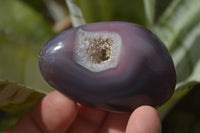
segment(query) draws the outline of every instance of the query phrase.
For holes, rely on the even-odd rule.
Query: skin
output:
[[[38,104],[29,112],[14,126],[3,133],[161,133],[161,122],[157,111],[153,107],[147,106],[142,106],[138,108],[131,114],[122,114],[110,113],[85,107],[74,102],[68,98],[57,91],[54,91],[43,98],[39,104]]]

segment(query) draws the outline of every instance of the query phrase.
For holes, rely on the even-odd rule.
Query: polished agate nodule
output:
[[[176,82],[176,75],[174,66],[171,58],[165,46],[153,33],[141,26],[125,22],[102,22],[98,23],[89,24],[67,30],[51,39],[47,43],[40,52],[39,61],[41,72],[44,77],[49,84],[56,89],[75,101],[84,105],[107,111],[122,112],[130,112],[139,106],[144,105],[150,105],[155,107],[159,106],[168,100],[171,96],[173,94]]]

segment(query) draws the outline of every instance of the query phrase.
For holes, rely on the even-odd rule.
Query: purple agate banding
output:
[[[152,33],[148,30],[138,25],[125,22],[99,22],[85,25],[65,31],[48,41],[41,51],[39,58],[39,63],[42,74],[48,83],[56,89],[72,99],[84,105],[107,111],[122,112],[128,112],[132,111],[137,107],[143,105],[150,105],[155,107],[159,106],[168,100],[171,96],[173,94],[176,82],[176,75],[174,66],[171,58],[164,44]]]

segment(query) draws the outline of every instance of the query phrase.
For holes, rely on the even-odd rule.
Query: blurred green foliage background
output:
[[[53,90],[44,80],[40,73],[38,65],[38,54],[43,45],[54,35],[72,27],[88,23],[103,21],[126,21],[139,24],[149,29],[156,34],[166,45],[173,59],[176,68],[177,76],[177,82],[176,91],[171,99],[161,107],[158,108],[163,124],[163,133],[200,133],[200,88],[199,84],[200,80],[200,14],[200,0],[65,0],[0,0],[0,131],[10,127],[43,97]]]

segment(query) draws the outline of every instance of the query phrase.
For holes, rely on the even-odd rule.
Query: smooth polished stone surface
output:
[[[131,112],[137,107],[143,105],[150,105],[156,107],[161,105],[168,100],[171,96],[173,94],[176,82],[176,72],[171,58],[165,46],[153,33],[139,25],[125,22],[99,22],[85,25],[65,31],[49,40],[40,52],[39,61],[41,72],[44,77],[49,84],[56,89],[72,99],[84,105],[107,111],[122,112]]]

